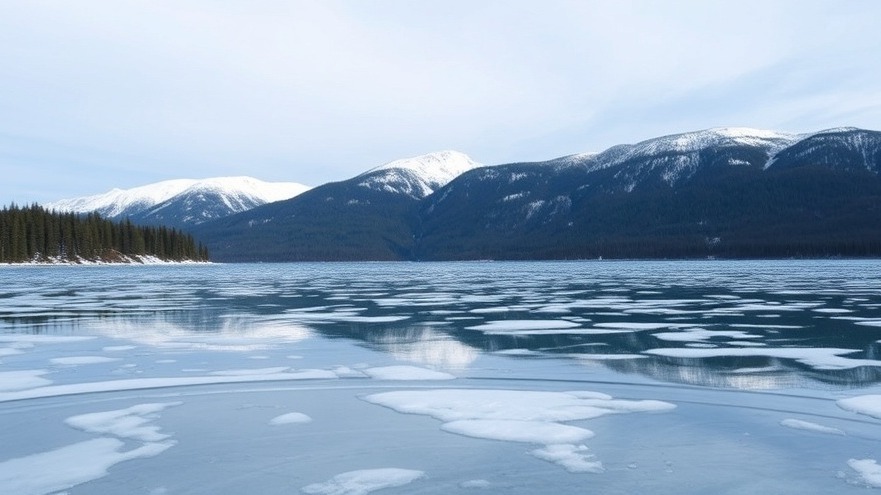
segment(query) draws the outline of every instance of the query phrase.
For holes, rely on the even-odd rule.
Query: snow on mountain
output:
[[[360,179],[359,186],[382,191],[405,194],[418,199],[428,196],[435,190],[445,185],[464,172],[483,166],[462,153],[455,151],[441,151],[404,159],[396,160],[372,169],[356,177]]]
[[[291,182],[266,182],[250,177],[221,177],[200,180],[182,179],[165,181],[125,190],[114,189],[106,193],[91,196],[62,200],[46,204],[46,208],[77,213],[97,212],[108,218],[130,217],[141,215],[148,215],[175,203],[177,199],[187,199],[184,203],[193,207],[205,208],[204,202],[193,202],[192,198],[209,198],[228,214],[237,213],[262,204],[288,199],[308,190],[308,186]],[[201,212],[189,212],[191,218],[206,218]],[[208,218],[216,218],[218,213],[213,213]]]
[[[783,133],[772,131],[747,128],[729,127],[731,128],[715,128],[654,138],[631,145],[616,146],[597,155],[598,160],[606,163],[608,167],[619,164],[636,157],[640,158],[667,155],[679,155],[692,154],[708,148],[737,145],[765,148],[772,154],[794,143],[800,139],[800,135]]]
[[[164,181],[125,190],[116,188],[105,193],[83,197],[65,199],[45,204],[47,208],[65,212],[84,213],[96,211],[106,217],[116,217],[128,212],[138,212],[143,211],[180,193],[197,182],[196,180],[186,179]]]
[[[799,141],[804,136],[773,131],[736,127],[722,127],[672,135],[646,140],[635,144],[615,146],[595,156],[594,160],[589,160],[588,167],[593,170],[624,166],[617,176],[623,181],[628,182],[626,189],[631,191],[635,185],[649,176],[656,176],[668,184],[672,185],[693,175],[705,160],[700,154],[708,150],[718,151],[726,149],[757,150],[761,152],[761,165],[768,161],[778,152]],[[746,151],[736,156],[731,156],[728,161],[728,165],[748,165],[756,158]]]

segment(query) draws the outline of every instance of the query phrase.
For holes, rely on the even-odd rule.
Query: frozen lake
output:
[[[846,493],[881,487],[881,261],[829,261],[782,261],[298,264],[169,266],[0,267],[0,494],[206,494],[413,494]]]

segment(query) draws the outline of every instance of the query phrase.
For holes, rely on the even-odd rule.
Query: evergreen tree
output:
[[[165,260],[185,260],[208,261],[208,251],[201,243],[197,244],[191,235],[173,229],[138,226],[129,221],[114,223],[95,213],[80,215],[48,211],[35,204],[28,207],[19,207],[13,204],[0,210],[0,263],[39,261],[66,260],[71,262],[88,261],[118,261],[122,258],[149,255]]]

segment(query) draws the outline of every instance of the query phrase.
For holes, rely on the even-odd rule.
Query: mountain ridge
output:
[[[105,193],[50,202],[45,207],[64,212],[81,213],[96,212],[109,219],[129,218],[136,222],[146,224],[162,224],[178,227],[196,224],[247,210],[260,205],[293,197],[306,191],[310,187],[294,182],[266,182],[246,176],[199,179],[176,179],[154,183],[129,189],[115,188]]]
[[[471,168],[425,196],[358,185],[372,170],[348,180],[316,187],[311,193],[199,226],[195,233],[207,242],[217,259],[238,261],[345,260],[547,259],[559,258],[817,256],[881,254],[881,132],[850,128],[838,128],[802,134],[729,127],[663,136],[627,145],[617,145],[598,153],[578,153],[540,162],[515,163]]]

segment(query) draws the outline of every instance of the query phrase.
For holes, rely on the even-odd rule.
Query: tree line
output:
[[[36,204],[24,208],[13,204],[0,210],[0,262],[7,263],[64,261],[74,262],[91,261],[119,262],[135,256],[151,256],[167,261],[207,261],[209,257],[207,248],[194,240],[192,236],[174,228],[135,225],[129,220],[115,222],[105,219],[96,213],[85,214],[63,213],[47,210]]]

